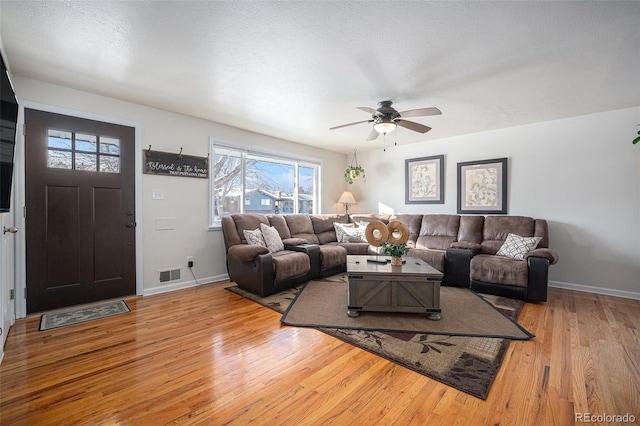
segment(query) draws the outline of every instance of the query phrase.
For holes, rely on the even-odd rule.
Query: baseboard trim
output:
[[[198,279],[199,283],[196,283],[195,280],[178,282],[176,283],[158,286],[152,288],[148,288],[143,290],[143,296],[147,296],[157,294],[165,293],[197,286],[204,284],[207,284],[229,280],[229,276],[225,274],[215,276],[200,278]]]
[[[636,292],[632,292],[601,287],[589,286],[578,284],[568,283],[556,281],[549,281],[549,287],[559,288],[564,289],[575,291],[585,292],[617,297],[636,300],[640,300],[640,293]]]

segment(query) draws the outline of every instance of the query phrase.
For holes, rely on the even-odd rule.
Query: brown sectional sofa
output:
[[[558,261],[558,255],[549,248],[548,228],[545,220],[519,216],[475,216],[415,214],[389,215],[362,214],[344,215],[311,215],[301,214],[279,215],[234,214],[221,219],[227,257],[227,269],[231,280],[242,288],[259,295],[266,296],[317,277],[329,276],[346,270],[346,256],[357,254],[379,254],[379,249],[364,242],[337,242],[334,223],[358,223],[378,220],[383,222],[400,221],[409,228],[409,256],[420,258],[444,274],[443,285],[470,287],[472,290],[530,301],[546,301],[548,278],[548,267]],[[510,233],[526,237],[542,237],[538,247],[526,255],[523,261],[495,255]],[[264,247],[247,244],[242,231],[258,229],[261,223],[275,227],[283,242],[285,250],[273,252]]]

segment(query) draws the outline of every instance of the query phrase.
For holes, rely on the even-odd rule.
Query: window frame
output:
[[[322,210],[321,204],[322,196],[321,181],[323,160],[320,158],[295,154],[289,152],[271,149],[260,146],[236,142],[210,137],[209,146],[209,225],[209,229],[217,230],[221,230],[221,220],[217,220],[214,216],[215,172],[215,151],[216,147],[221,149],[230,150],[238,152],[242,155],[241,170],[241,185],[243,196],[240,197],[241,202],[240,211],[244,212],[245,207],[244,196],[246,190],[245,185],[245,160],[247,155],[263,157],[270,160],[292,163],[294,168],[294,189],[293,194],[294,212],[298,211],[299,194],[298,190],[299,184],[299,167],[313,168],[315,170],[314,177],[313,209],[312,214],[316,214]]]

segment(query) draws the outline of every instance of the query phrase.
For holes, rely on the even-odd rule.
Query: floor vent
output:
[[[177,269],[167,270],[163,271],[159,271],[159,275],[160,283],[179,280],[180,278],[180,270],[179,268]]]

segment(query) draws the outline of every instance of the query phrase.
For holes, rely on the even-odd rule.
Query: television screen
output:
[[[0,213],[10,211],[11,192],[12,186],[15,145],[15,141],[18,111],[18,105],[16,97],[10,82],[4,60],[0,58],[1,63],[0,84],[0,96],[1,100],[0,107]]]

